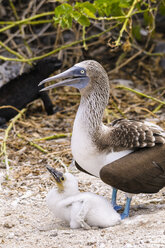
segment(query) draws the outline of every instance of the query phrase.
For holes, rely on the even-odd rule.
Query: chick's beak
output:
[[[40,82],[38,86],[40,86],[45,83],[48,82],[53,81],[57,79],[66,79],[54,84],[53,84],[40,90],[40,91],[44,91],[48,90],[52,88],[56,88],[62,86],[70,86],[74,87],[78,89],[84,88],[88,83],[89,82],[89,78],[85,75],[87,74],[81,75],[77,72],[82,68],[76,67],[78,66],[74,66],[69,69],[59,74],[48,78]]]
[[[57,185],[62,183],[61,180],[62,176],[63,178],[63,173],[62,173],[47,165],[46,167],[47,169],[51,174],[54,178],[57,184]]]

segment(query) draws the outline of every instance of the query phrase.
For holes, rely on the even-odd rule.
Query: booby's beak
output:
[[[62,173],[47,165],[46,167],[47,169],[51,174],[54,178],[58,187],[60,190],[64,190],[64,188],[63,183],[65,179],[63,173]]]
[[[58,79],[66,79],[57,83],[44,88],[39,91],[42,91],[49,90],[49,89],[58,87],[63,86],[71,86],[76,88],[80,90],[80,89],[85,88],[89,81],[89,77],[86,75],[86,71],[85,68],[77,66],[74,66],[69,69],[55,76],[50,77],[44,80],[39,83],[39,86],[47,82],[49,82]]]

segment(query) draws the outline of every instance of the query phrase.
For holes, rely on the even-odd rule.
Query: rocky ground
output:
[[[104,229],[97,229],[85,230],[81,229],[73,230],[69,228],[67,224],[58,219],[54,218],[46,206],[45,197],[48,191],[54,184],[45,168],[42,168],[39,175],[30,172],[23,180],[15,180],[16,174],[18,173],[17,168],[12,171],[11,180],[2,182],[0,194],[0,248],[29,248],[33,247],[38,248],[50,248],[77,247],[108,248],[106,247],[116,248],[120,247],[125,248],[165,248],[165,190],[161,190],[159,193],[151,195],[141,194],[134,196],[132,203],[130,214],[130,218],[122,221],[120,225]],[[111,188],[100,181],[100,180],[84,174],[72,168],[74,174],[78,178],[81,191],[91,191],[110,198],[111,192]],[[123,206],[125,202],[125,194],[119,191],[118,198],[118,203]],[[29,171],[34,169],[29,165]]]

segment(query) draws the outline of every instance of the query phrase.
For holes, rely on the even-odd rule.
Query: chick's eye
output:
[[[80,73],[83,74],[86,72],[83,70],[81,70]]]
[[[64,181],[64,177],[62,177],[61,180]]]

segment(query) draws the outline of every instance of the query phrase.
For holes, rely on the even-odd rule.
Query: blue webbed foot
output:
[[[118,211],[122,209],[122,206],[118,205],[114,204],[116,205],[113,205],[114,210]]]
[[[124,213],[120,214],[122,220],[129,217],[129,214],[127,214],[123,212]]]
[[[130,216],[129,215],[130,206],[132,198],[127,197],[126,203],[124,211],[120,216],[121,216],[121,219],[124,219]]]

